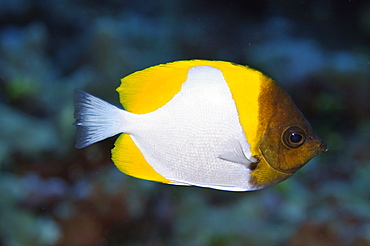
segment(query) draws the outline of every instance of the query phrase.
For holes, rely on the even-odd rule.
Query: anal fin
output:
[[[114,163],[120,171],[128,175],[141,179],[159,182],[165,183],[169,183],[171,182],[154,170],[154,169],[146,160],[140,150],[136,145],[129,134],[123,134],[115,141],[115,147],[112,151],[112,159]]]

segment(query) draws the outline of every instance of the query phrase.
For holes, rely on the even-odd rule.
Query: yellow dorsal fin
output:
[[[145,159],[144,157],[131,138],[129,134],[121,134],[121,136],[116,140],[115,144],[115,148],[112,149],[112,159],[114,163],[120,171],[128,175],[141,179],[159,182],[166,183],[170,183],[170,181],[165,178],[154,170]]]
[[[151,112],[163,106],[172,99],[172,97],[180,91],[182,85],[186,80],[188,71],[191,67],[198,66],[211,66],[216,67],[222,70],[222,66],[231,63],[218,61],[196,60],[190,60],[186,61],[179,61],[153,66],[143,70],[135,72],[121,79],[121,85],[116,89],[119,93],[121,103],[125,109],[133,113],[142,114]]]

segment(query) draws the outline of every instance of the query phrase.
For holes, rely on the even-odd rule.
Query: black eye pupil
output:
[[[303,138],[302,135],[294,133],[292,133],[290,137],[290,141],[293,143],[299,143],[302,139]]]
[[[288,128],[283,132],[281,140],[284,145],[289,148],[297,148],[301,146],[305,143],[306,139],[306,135],[305,131],[301,128],[297,126],[292,126]]]

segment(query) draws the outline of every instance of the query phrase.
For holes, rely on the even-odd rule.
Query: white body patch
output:
[[[132,139],[141,151],[148,163],[159,173],[174,184],[185,185],[194,185],[224,190],[239,191],[253,190],[249,183],[250,175],[248,164],[252,158],[249,145],[240,124],[237,109],[229,88],[220,70],[212,67],[204,66],[197,66],[189,70],[187,79],[184,83],[180,92],[173,97],[166,105],[153,112],[133,117],[128,122],[127,129]]]

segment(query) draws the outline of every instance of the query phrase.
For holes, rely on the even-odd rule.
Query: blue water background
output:
[[[315,1],[266,1],[174,0],[170,1],[86,0],[0,0],[0,245],[8,246],[59,245],[130,245],[192,245],[196,246],[247,245],[324,245],[370,245],[370,1],[341,0]],[[115,137],[81,150],[74,149],[75,129],[73,115],[72,93],[74,88],[83,89],[119,106],[117,88],[120,78],[146,67],[170,61],[193,58],[230,61],[255,67],[277,80],[290,94],[318,134],[330,146],[330,151],[315,158],[289,179],[275,186],[256,192],[235,193],[192,187],[170,186],[131,178],[119,172],[110,161],[110,150],[113,146]]]

